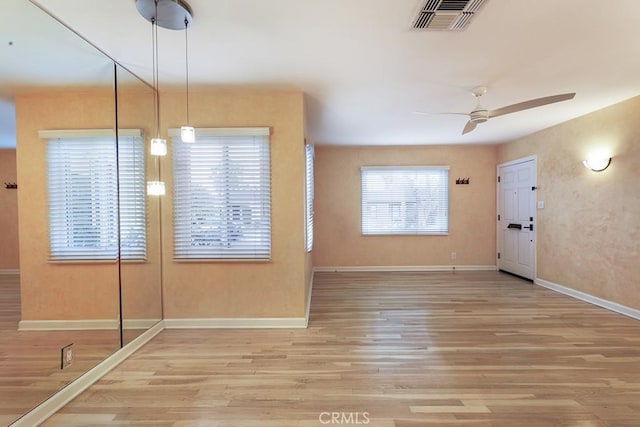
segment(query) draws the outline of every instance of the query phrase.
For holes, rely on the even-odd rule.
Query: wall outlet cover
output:
[[[61,352],[61,368],[59,369],[63,369],[67,367],[72,364],[74,356],[74,344],[72,343],[62,347]]]

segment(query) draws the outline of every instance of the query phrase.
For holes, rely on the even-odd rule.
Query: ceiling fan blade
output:
[[[476,128],[477,124],[471,121],[468,121],[464,128],[462,132],[462,135],[466,134],[472,131]]]
[[[418,111],[414,111],[411,113],[421,115],[460,115],[469,116],[469,114],[467,113],[446,112],[436,113],[422,112]]]
[[[531,100],[515,104],[489,111],[487,116],[490,118],[499,116],[524,110],[538,107],[554,103],[572,99],[575,97],[576,93],[568,93],[557,95],[544,97]]]

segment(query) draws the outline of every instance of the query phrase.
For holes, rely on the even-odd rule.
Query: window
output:
[[[174,213],[174,258],[179,260],[206,259],[269,260],[271,255],[271,219],[269,128],[218,128],[214,129],[196,129],[196,143],[183,143],[179,136],[179,130],[171,129],[170,134],[173,138],[173,159],[174,181],[173,189]]]
[[[306,251],[311,253],[313,246],[313,236],[314,198],[314,149],[313,145],[305,145],[305,199],[306,207],[305,211],[306,219],[305,217],[306,235]]]
[[[362,210],[362,233],[366,235],[415,234],[448,234],[448,167],[362,167],[361,172]]]
[[[50,248],[50,259],[56,261],[91,260],[116,260],[119,254],[118,243],[120,238],[120,255],[123,260],[144,260],[146,256],[146,221],[144,161],[144,147],[140,130],[121,130],[118,147],[119,159],[116,158],[116,141],[112,130],[78,131],[41,131],[40,135],[47,140],[47,174]],[[120,178],[120,188],[118,189],[118,174]],[[120,237],[117,229],[120,222]],[[121,198],[118,204],[118,190]]]

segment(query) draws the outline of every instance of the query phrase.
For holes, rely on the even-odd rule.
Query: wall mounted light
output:
[[[603,171],[608,168],[611,162],[611,157],[600,157],[596,158],[590,158],[583,161],[583,165],[587,168],[595,172],[599,172]]]

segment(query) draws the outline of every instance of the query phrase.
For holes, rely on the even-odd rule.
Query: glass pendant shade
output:
[[[147,195],[152,196],[160,196],[165,195],[165,186],[164,182],[160,181],[148,181],[147,184]]]
[[[167,153],[167,143],[165,139],[157,138],[153,138],[151,139],[150,148],[150,154],[156,156],[165,156]]]
[[[195,141],[195,131],[194,127],[188,126],[182,126],[181,129],[181,138],[184,143],[194,143]]]

